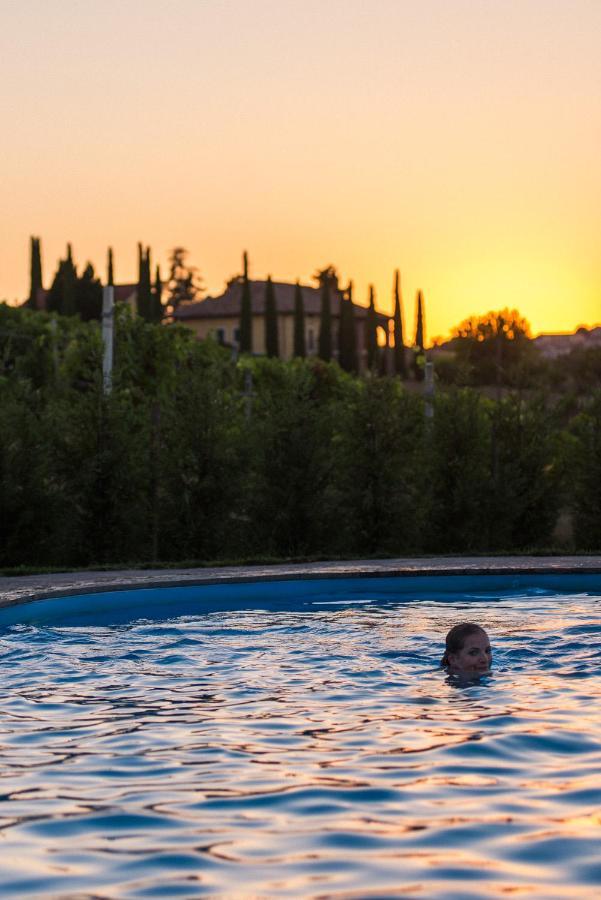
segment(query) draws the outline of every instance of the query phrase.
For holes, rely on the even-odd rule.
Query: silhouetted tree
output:
[[[357,334],[355,320],[355,306],[352,298],[353,286],[353,282],[350,281],[347,291],[349,338],[349,362],[351,366],[351,371],[355,372],[359,372],[359,367],[357,343]]]
[[[137,311],[140,316],[147,321],[152,321],[152,316],[151,278],[150,269],[150,249],[148,246],[145,251],[140,242],[138,245],[138,270],[137,303]]]
[[[100,320],[102,312],[102,286],[99,278],[96,277],[92,264],[88,262],[82,274],[76,281],[76,307],[80,316],[83,321]]]
[[[162,295],[163,287],[160,274],[160,266],[157,264],[155,272],[155,280],[151,298],[152,302],[151,308],[152,310],[151,320],[154,322],[161,322],[163,315]]]
[[[77,273],[73,261],[71,244],[67,244],[67,257],[60,261],[47,298],[47,309],[51,312],[57,312],[63,315],[75,315],[77,311],[76,302],[76,293]]]
[[[32,236],[30,239],[30,290],[27,305],[34,310],[38,307],[38,293],[42,287],[42,270],[41,255],[40,238]]]
[[[267,356],[272,357],[279,357],[278,327],[276,301],[274,287],[270,276],[268,276],[265,291],[265,343]]]
[[[338,272],[335,266],[330,264],[321,270],[318,269],[312,277],[317,281],[320,286],[326,281],[329,283],[331,289],[335,291],[339,291],[339,277]]]
[[[417,380],[423,380],[424,376],[425,354],[425,349],[424,345],[425,339],[424,313],[422,292],[418,290],[416,304],[416,332],[414,348],[414,372]]]
[[[347,289],[346,294],[342,297],[340,305],[339,348],[339,363],[342,368],[349,372],[358,372],[358,365],[356,335],[354,313],[354,306],[352,300],[352,280]]]
[[[331,283],[329,278],[324,277],[321,282],[321,303],[320,326],[318,349],[318,354],[321,359],[327,362],[331,360],[332,356],[332,329],[331,306]]]
[[[395,343],[394,354],[394,372],[403,379],[407,376],[403,330],[402,313],[402,304],[400,288],[400,274],[398,270],[395,271],[394,292],[394,339]]]
[[[71,244],[67,244],[67,257],[60,261],[47,298],[47,308],[49,312],[56,312],[62,315],[79,315],[83,321],[100,320],[102,309],[102,288],[100,280],[97,278],[92,264],[88,262],[81,276],[78,276],[73,260]]]
[[[377,361],[377,321],[375,307],[374,290],[373,285],[369,285],[369,305],[366,318],[366,336],[367,364],[370,371],[376,367]]]
[[[203,289],[202,282],[197,268],[186,263],[188,252],[184,247],[175,247],[171,252],[169,258],[170,269],[167,284],[167,304],[171,312],[175,311],[182,302],[189,302],[199,299]]]
[[[301,286],[297,279],[295,290],[294,315],[294,357],[304,358],[306,354],[305,329],[305,320],[303,299]]]
[[[519,370],[526,365],[537,353],[530,339],[530,325],[517,310],[505,309],[499,311],[491,311],[483,316],[468,318],[453,329],[452,346],[458,361],[471,372],[471,381],[476,384],[494,384],[511,383],[519,379]]]
[[[241,288],[240,338],[240,346],[239,348],[241,353],[252,353],[252,308],[250,284],[248,276],[248,255],[246,250],[243,255],[243,274]]]

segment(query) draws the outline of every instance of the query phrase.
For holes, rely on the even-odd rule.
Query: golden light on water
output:
[[[467,594],[435,588],[413,597],[383,580],[374,587],[337,592],[318,586],[313,610],[222,610],[179,618],[175,604],[166,619],[146,619],[121,627],[10,629],[4,640],[15,664],[6,670],[7,715],[3,762],[12,783],[4,804],[5,867],[17,885],[37,883],[58,894],[73,875],[86,890],[106,891],[105,881],[126,890],[189,883],[193,872],[203,890],[230,896],[282,894],[358,897],[381,895],[492,896],[591,897],[596,886],[601,815],[596,807],[599,763],[598,595],[557,595],[537,586],[516,594],[477,585]],[[466,616],[487,625],[495,655],[492,673],[480,682],[451,683],[437,664],[448,625]],[[32,683],[29,662],[34,632],[41,673]]]

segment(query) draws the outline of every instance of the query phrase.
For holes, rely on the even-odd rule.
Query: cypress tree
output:
[[[146,247],[144,277],[147,293],[147,300],[148,320],[152,322],[152,310],[153,306],[152,299],[152,288],[151,265],[151,254],[150,247]]]
[[[151,289],[150,256],[150,249],[148,246],[144,252],[141,242],[138,245],[138,268],[139,270],[137,292],[137,310],[138,314],[147,321],[151,321],[152,304]]]
[[[143,297],[143,259],[144,253],[142,243],[138,242],[137,246],[138,254],[138,278],[136,300],[136,305],[138,314],[142,315]]]
[[[338,361],[341,367],[348,370],[348,334],[349,330],[348,323],[348,311],[346,294],[343,294],[340,299],[339,314],[338,345]]]
[[[88,262],[80,277],[73,261],[71,244],[67,244],[67,257],[60,261],[47,297],[46,305],[49,312],[56,312],[62,315],[77,315],[84,321],[97,320],[101,319],[102,305],[102,286],[99,278],[97,278],[92,264]]]
[[[415,346],[423,353],[424,351],[424,339],[425,327],[424,320],[423,297],[422,292],[418,290],[417,297],[416,331]]]
[[[406,378],[407,374],[406,366],[402,319],[402,304],[400,290],[400,275],[398,270],[395,271],[394,292],[394,299],[395,303],[394,310],[394,340],[395,344],[394,351],[394,371],[402,379]]]
[[[113,252],[111,247],[109,247],[107,257],[107,285],[114,286],[114,280],[113,257]]]
[[[88,262],[81,276],[76,280],[76,307],[82,321],[100,320],[102,312],[102,286],[100,280],[96,276],[92,264]]]
[[[306,355],[305,330],[305,321],[302,291],[299,280],[297,280],[295,290],[294,313],[294,357],[304,358]]]
[[[160,274],[160,266],[157,264],[155,272],[155,280],[154,287],[152,291],[152,305],[151,303],[152,313],[151,320],[154,322],[160,322],[163,316],[162,293],[163,287]]]
[[[49,291],[46,303],[48,312],[56,312],[63,315],[75,315],[77,311],[76,295],[77,291],[77,273],[73,262],[71,245],[67,244],[67,257],[59,262],[58,268]]]
[[[423,297],[422,292],[418,290],[416,305],[416,328],[415,345],[414,368],[415,375],[417,380],[423,380],[424,376],[425,350],[424,346],[425,340],[425,327],[424,320]]]
[[[352,297],[353,284],[350,280],[348,290],[348,301],[349,345],[349,353],[350,371],[358,373],[359,369],[357,341],[357,335],[355,321],[355,306]]]
[[[272,357],[279,357],[278,327],[276,300],[274,287],[270,276],[268,276],[265,292],[265,343],[267,356]]]
[[[65,260],[59,260],[58,267],[50,286],[46,300],[46,308],[48,312],[62,312],[62,288],[64,277],[64,272]]]
[[[354,306],[352,300],[352,281],[351,281],[346,292],[346,296],[341,297],[340,310],[339,341],[339,363],[342,368],[349,372],[358,372],[358,366],[356,336],[354,314]]]
[[[318,348],[318,356],[324,361],[329,362],[332,357],[332,336],[331,313],[330,278],[326,276],[322,279],[321,290],[321,307],[320,328]]]
[[[41,258],[40,237],[30,237],[30,290],[27,302],[27,306],[33,309],[38,308],[38,293],[42,286],[42,271]]]
[[[75,315],[77,311],[76,304],[77,271],[73,261],[72,247],[70,243],[67,244],[67,256],[64,262],[64,272],[62,286],[61,308],[60,312],[65,315]]]
[[[367,360],[368,369],[371,371],[375,368],[377,359],[377,321],[375,307],[374,288],[372,284],[369,287],[369,305],[366,318],[366,338]]]
[[[246,250],[243,255],[243,277],[241,289],[240,337],[240,345],[239,349],[241,353],[252,353],[252,309],[250,283],[248,276],[248,255]]]

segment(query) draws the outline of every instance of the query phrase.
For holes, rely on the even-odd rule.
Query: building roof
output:
[[[181,304],[174,313],[174,319],[181,321],[194,319],[240,317],[241,310],[242,282],[234,282],[228,286],[225,292],[219,296]],[[296,284],[273,282],[277,310],[278,314],[294,314],[294,307]],[[302,296],[305,315],[321,315],[321,289],[301,285]],[[263,315],[265,311],[265,297],[266,281],[250,281],[252,312],[257,315]],[[333,317],[338,317],[340,313],[340,305],[342,294],[341,290],[331,290],[331,312]],[[367,308],[353,303],[356,319],[366,318]],[[378,320],[388,320],[389,316],[377,312]]]

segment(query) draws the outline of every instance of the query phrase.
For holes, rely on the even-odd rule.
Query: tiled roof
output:
[[[240,317],[242,285],[238,282],[229,286],[223,294],[217,297],[208,297],[202,300],[181,304],[174,313],[174,318],[181,321],[190,319]],[[293,314],[294,308],[296,284],[273,282],[278,314]],[[305,315],[319,315],[321,310],[321,289],[301,285]],[[260,315],[265,313],[265,281],[250,281],[252,313]],[[331,293],[331,312],[334,317],[338,317],[342,293],[333,289]],[[360,319],[366,316],[367,308],[354,303],[356,318]],[[378,319],[388,319],[388,316],[378,313]]]

